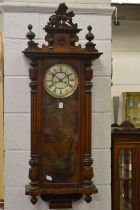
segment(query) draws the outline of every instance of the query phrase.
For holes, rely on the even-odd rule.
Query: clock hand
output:
[[[66,75],[64,78],[60,79],[61,81],[62,83],[65,78],[69,78],[72,74],[68,74],[70,75]]]
[[[52,76],[55,77],[59,80],[60,83],[61,80],[58,76],[54,75]]]
[[[64,82],[62,81],[70,75],[67,75],[63,78],[62,79],[58,77],[55,75],[52,76],[56,77],[59,81],[57,82]]]
[[[71,72],[68,76],[68,73],[62,80],[66,78],[71,76],[72,74]]]
[[[66,78],[70,76],[68,75],[65,76],[65,77],[60,80],[62,81]]]

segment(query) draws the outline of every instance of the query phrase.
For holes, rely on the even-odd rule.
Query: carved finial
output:
[[[90,43],[94,38],[93,32],[92,34],[91,32],[92,28],[90,24],[87,28],[89,32],[86,34],[86,38]]]
[[[86,34],[86,39],[88,40],[88,44],[87,42],[86,47],[88,51],[91,51],[95,50],[95,45],[92,41],[94,38],[94,36],[92,32],[91,33],[92,28],[90,24],[87,28],[89,32]]]
[[[122,122],[119,127],[126,129],[129,128],[135,128],[135,125],[131,122],[127,120],[126,120]]]
[[[32,31],[33,26],[30,24],[28,26],[29,31],[26,36],[31,42],[35,37],[35,33],[33,32]]]
[[[31,49],[35,50],[38,49],[38,43],[36,43],[32,40],[35,38],[35,34],[32,30],[33,27],[30,23],[28,26],[29,31],[26,35],[26,36],[29,40],[28,44],[28,48],[26,49]]]
[[[62,4],[59,4],[58,8],[55,12],[55,14],[66,14],[66,12],[68,9],[68,8],[65,3],[60,3]]]

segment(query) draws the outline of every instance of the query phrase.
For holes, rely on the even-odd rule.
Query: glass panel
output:
[[[119,154],[119,171],[120,189],[120,210],[132,210],[132,150],[130,149],[120,149]]]
[[[43,171],[45,183],[59,183],[63,182],[77,184],[80,179],[80,160],[79,153],[80,155],[79,132],[78,130],[79,126],[79,111],[77,107],[79,106],[79,97],[76,90],[74,94],[69,97],[64,99],[60,99],[60,100],[56,98],[51,96],[45,92],[44,95],[44,123],[43,148],[43,167],[45,170]]]

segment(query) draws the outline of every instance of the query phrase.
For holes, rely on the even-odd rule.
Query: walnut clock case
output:
[[[34,41],[35,35],[32,31],[32,25],[28,26],[29,31],[27,34],[28,42],[28,46],[23,53],[31,60],[31,67],[29,70],[31,93],[31,158],[29,162],[30,166],[29,173],[29,177],[31,181],[26,187],[26,195],[31,195],[31,201],[34,205],[37,201],[37,196],[40,195],[43,200],[49,202],[49,208],[68,208],[72,207],[72,202],[78,200],[84,195],[87,202],[91,202],[91,195],[98,192],[92,181],[93,175],[91,148],[91,94],[93,71],[91,67],[92,61],[100,57],[101,53],[99,53],[92,41],[95,38],[91,32],[91,26],[88,26],[88,31],[86,38],[88,41],[85,48],[74,44],[79,40],[77,35],[81,30],[73,22],[74,12],[67,12],[68,8],[63,2],[55,12],[55,14],[50,17],[48,22],[44,29],[47,34],[44,39],[48,44],[41,47]]]

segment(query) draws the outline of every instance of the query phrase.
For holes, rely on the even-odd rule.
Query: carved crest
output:
[[[43,44],[41,48],[37,46],[39,44],[34,41],[35,35],[35,34],[32,30],[33,26],[29,23],[28,28],[29,30],[26,36],[28,39],[28,46],[25,50],[24,53],[32,53],[27,55],[31,57],[33,52],[37,52],[42,53],[42,57],[45,53],[52,53],[52,52],[65,54],[66,56],[66,53],[77,53],[77,56],[84,57],[87,56],[89,60],[89,56],[86,52],[90,52],[91,57],[93,57],[93,59],[97,59],[102,53],[99,53],[97,49],[96,50],[95,45],[93,42],[94,36],[92,32],[91,33],[92,28],[89,24],[88,28],[87,26],[88,32],[85,37],[86,38],[88,42],[85,44],[85,48],[84,48],[79,44],[76,45],[76,42],[78,42],[79,38],[77,34],[82,30],[78,28],[78,27],[77,23],[73,23],[73,18],[75,15],[73,11],[68,11],[68,8],[65,3],[61,3],[61,5],[60,3],[57,10],[56,10],[54,15],[50,16],[50,17],[47,24],[43,29],[44,29],[46,33],[45,40],[48,44]]]
[[[52,28],[59,29],[77,29],[77,24],[74,24],[72,19],[75,15],[73,11],[67,12],[68,8],[65,3],[61,3],[58,7],[59,8],[55,11],[55,15],[53,15],[49,18],[49,22],[48,23],[45,27],[44,29],[48,29]]]

